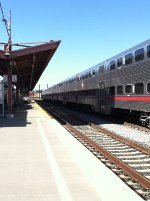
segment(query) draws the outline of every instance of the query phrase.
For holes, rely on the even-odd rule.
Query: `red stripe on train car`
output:
[[[136,96],[133,97],[133,96],[122,97],[124,96],[117,96],[119,97],[114,97],[111,99],[118,101],[150,101],[150,97],[146,97],[140,96],[142,97]]]

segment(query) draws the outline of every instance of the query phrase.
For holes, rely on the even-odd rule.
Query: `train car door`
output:
[[[99,83],[98,82],[99,94],[99,98],[98,96],[99,104],[100,112],[105,112],[106,102],[106,93],[105,88],[106,90],[105,86],[105,82],[104,81]]]

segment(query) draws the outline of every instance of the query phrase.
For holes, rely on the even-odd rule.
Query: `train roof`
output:
[[[139,43],[139,44],[128,49],[114,56],[109,58],[110,59],[108,59],[104,61],[110,60],[108,61],[112,60],[117,57],[118,58],[129,53],[138,49],[146,45],[150,44],[150,39],[149,39],[141,43]]]
[[[91,67],[79,73],[79,74],[83,74],[91,70],[96,69],[101,66],[110,61],[116,59],[114,58],[118,58],[127,54],[140,48],[146,45],[150,44],[150,39],[147,40],[141,43],[126,50],[120,53],[115,55],[115,56],[109,58]]]
[[[67,81],[68,80],[73,79],[79,75],[82,75],[86,73],[95,69],[96,70],[97,68],[97,71],[99,67],[104,65],[109,62],[115,59],[123,56],[136,50],[149,44],[150,44],[150,39],[149,39],[141,43],[139,43],[139,44],[128,49],[120,53],[115,55],[115,56],[109,58],[97,64],[92,66],[93,67],[89,67],[89,68],[84,70],[84,71],[79,72],[79,73],[69,77],[66,79],[56,84],[55,84],[52,86],[50,88],[54,86],[59,85],[59,84]]]

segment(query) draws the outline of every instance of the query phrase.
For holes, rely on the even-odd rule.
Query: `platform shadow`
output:
[[[32,109],[32,105],[30,104],[26,104],[22,105],[22,107],[17,107],[13,108],[14,117],[12,118],[7,117],[7,114],[5,117],[1,118],[0,119],[0,128],[5,127],[26,127],[27,124],[31,124],[31,122],[27,121],[27,116],[28,110]]]

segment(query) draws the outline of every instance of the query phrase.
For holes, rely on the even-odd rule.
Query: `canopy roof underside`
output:
[[[21,90],[25,89],[26,90],[30,91],[34,88],[43,72],[54,54],[58,47],[61,41],[60,40],[58,41],[51,41],[43,44],[16,50],[10,52],[10,57],[6,57],[6,51],[0,50],[0,75],[3,76],[3,75],[8,73],[8,68],[10,67],[10,63],[11,63],[12,69],[12,74],[18,75],[17,76],[17,82],[19,83],[20,89]]]

